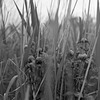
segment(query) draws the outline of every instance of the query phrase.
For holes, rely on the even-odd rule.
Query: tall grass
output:
[[[5,46],[5,48],[10,52],[6,53],[9,54],[12,50],[12,56],[8,56],[6,59],[4,58],[0,66],[0,89],[4,89],[4,91],[0,92],[0,97],[4,100],[60,100],[82,100],[80,99],[86,100],[90,99],[96,100],[96,95],[98,99],[100,90],[97,86],[98,82],[97,70],[97,66],[99,66],[99,35],[98,36],[99,30],[99,19],[100,15],[99,6],[99,1],[97,0],[97,17],[96,30],[94,29],[97,35],[95,39],[93,48],[90,53],[90,45],[89,41],[87,37],[85,38],[86,33],[89,28],[89,15],[90,15],[89,11],[91,3],[89,2],[92,0],[89,0],[88,10],[87,15],[85,20],[79,17],[79,19],[73,16],[74,11],[77,4],[78,0],[76,0],[73,10],[71,6],[73,1],[71,0],[68,1],[67,11],[67,15],[64,16],[64,20],[59,24],[59,15],[58,17],[61,2],[62,1],[58,0],[58,4],[54,19],[53,20],[52,15],[48,10],[48,19],[42,29],[41,22],[38,14],[36,5],[34,4],[32,0],[24,0],[22,9],[19,9],[17,3],[13,0],[16,8],[19,14],[21,21],[20,25],[19,23],[20,30],[18,30],[18,26],[12,25],[13,29],[15,34],[9,34],[10,38],[12,35],[11,41],[9,44],[6,36],[6,29],[4,20],[4,16],[2,12],[2,2],[1,5],[2,25],[1,30],[4,30],[2,37],[3,42],[0,45],[0,54],[1,56]],[[95,59],[96,59],[98,63],[95,66],[95,61],[93,57],[95,49],[97,54]],[[10,46],[9,51],[7,47],[7,46]],[[79,35],[79,38],[76,37]],[[6,79],[9,77],[9,80]],[[93,24],[95,23],[90,22]],[[13,51],[16,50],[16,52]],[[16,69],[16,71],[13,70]]]
[[[99,56],[100,45],[99,47],[100,39],[100,34],[99,36],[100,30],[100,21],[99,23],[100,14],[99,1],[100,0],[97,0],[97,11],[96,24],[96,36],[98,37],[98,41],[96,47],[96,61],[98,68],[99,73],[98,74],[99,88],[98,93],[97,100],[99,100],[100,96],[100,67],[99,69],[100,65],[99,61],[100,55]]]

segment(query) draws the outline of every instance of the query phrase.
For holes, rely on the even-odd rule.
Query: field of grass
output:
[[[32,0],[24,0],[23,9],[19,9],[17,3],[13,0],[16,8],[19,14],[21,21],[17,26],[13,24],[8,24],[6,23],[8,19],[9,13],[4,10],[3,5],[3,0],[0,0],[0,15],[1,19],[0,24],[0,100],[99,100],[100,98],[100,60],[100,53],[99,55],[100,47],[100,37],[99,35],[100,17],[99,0],[97,0],[97,13],[96,22],[93,21],[93,19],[89,13],[90,5],[91,0],[89,0],[88,11],[85,18],[78,17],[74,17],[73,14],[75,8],[78,0],[76,0],[76,4],[71,12],[71,6],[72,0],[69,0],[67,12],[60,24],[58,15],[60,3],[60,0],[58,0],[58,5],[56,13],[54,19],[49,11],[48,14],[48,20],[42,25],[38,17],[37,7]]]

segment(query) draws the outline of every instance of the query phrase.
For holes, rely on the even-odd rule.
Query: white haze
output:
[[[39,18],[41,21],[42,22],[44,22],[47,17],[47,10],[49,11],[50,9],[51,1],[55,2],[54,3],[53,8],[52,6],[52,11],[55,12],[57,7],[57,1],[59,0],[33,0],[36,4],[38,6],[38,10]],[[9,19],[12,23],[16,22],[17,24],[20,18],[17,11],[15,6],[13,2],[13,0],[5,0],[5,2],[4,2],[7,7],[7,10],[11,13],[9,14],[11,15]],[[73,16],[82,16],[82,10],[87,13],[88,6],[89,0],[78,0],[78,2],[76,6],[75,10],[73,14],[75,15]],[[67,3],[65,2],[70,0],[61,0],[60,10],[59,13],[60,19],[62,19],[65,12],[66,4],[67,6],[68,2]],[[95,18],[96,14],[96,9],[97,7],[96,2],[97,4],[97,0],[91,0],[90,12],[91,16]],[[23,1],[25,0],[15,0],[17,4],[21,11],[22,11]],[[72,10],[74,5],[76,1],[77,0],[72,0]]]

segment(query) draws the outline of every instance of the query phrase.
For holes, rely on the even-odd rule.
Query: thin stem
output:
[[[84,89],[87,77],[91,63],[93,54],[94,54],[95,48],[97,43],[98,37],[97,35],[95,42],[91,55],[89,61],[87,69],[85,75],[82,86],[81,90],[79,94],[78,100],[80,100],[82,96],[82,93]]]
[[[76,5],[78,1],[79,0],[76,0],[74,7],[71,14],[72,15],[75,9]]]

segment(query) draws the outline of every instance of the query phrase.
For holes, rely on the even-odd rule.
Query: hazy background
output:
[[[47,17],[47,9],[48,11],[52,10],[54,13],[56,10],[58,0],[37,0],[33,0],[36,4],[38,9],[39,19],[42,21],[40,22],[44,22]],[[13,2],[13,0],[6,0],[4,1],[6,6],[7,6],[7,10],[9,11],[11,15],[9,19],[12,21],[10,22],[15,22],[17,23],[19,18],[18,13]],[[87,13],[87,11],[89,0],[78,0],[75,10],[73,14],[75,15],[73,16],[82,16],[82,12]],[[61,2],[59,14],[60,19],[62,19],[65,12],[65,7],[66,9],[69,0],[61,0]],[[96,5],[97,1],[98,0],[91,0],[90,12],[91,16],[95,18],[96,14],[96,9],[97,3]],[[17,4],[21,11],[22,11],[23,1],[25,0],[15,0]],[[76,1],[77,0],[72,0],[72,10],[74,5]],[[50,8],[51,2],[53,1],[53,7],[52,5],[51,9]]]

